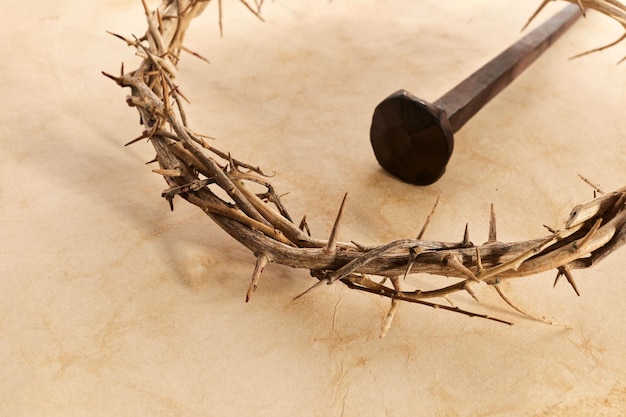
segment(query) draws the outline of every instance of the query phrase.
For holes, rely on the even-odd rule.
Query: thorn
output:
[[[102,74],[106,77],[114,81],[119,85],[122,85],[122,77],[117,77],[110,74],[104,71],[101,71]]]
[[[177,85],[174,85],[171,92],[172,95],[175,94],[180,97],[182,97],[189,105],[190,103],[190,101],[180,89],[181,88]]]
[[[603,46],[592,49],[575,55],[569,58],[571,60],[579,58],[583,56],[597,52],[599,52],[612,47],[626,39],[626,33],[619,38],[617,40]],[[621,63],[624,59],[623,57],[617,64]]]
[[[160,175],[171,177],[180,177],[183,175],[180,169],[153,169],[152,172],[153,172]]]
[[[180,45],[179,48],[184,51],[210,64],[210,61],[206,58],[198,53],[189,49],[183,45]]]
[[[380,338],[383,339],[386,335],[391,327],[394,318],[400,304],[397,299],[391,299],[391,305],[385,318],[381,329]]]
[[[230,172],[232,172],[236,171],[236,165],[234,161],[230,152],[228,154],[228,167]]]
[[[244,0],[240,0],[241,3],[252,13],[261,21],[264,22],[264,20],[260,14],[256,11]]]
[[[105,32],[117,38],[122,40],[127,43],[127,46],[136,46],[136,42],[125,37],[121,35],[108,31]]]
[[[339,226],[343,213],[347,196],[347,192],[344,196],[338,213],[330,235],[325,251],[329,253],[334,253],[336,250],[336,242],[337,242]]]
[[[526,24],[522,27],[521,31],[524,31],[534,19],[543,9],[546,5],[546,4],[550,2],[552,0],[544,0],[542,4],[538,7],[528,20]]]
[[[572,275],[571,270],[567,265],[565,265],[558,268],[559,273],[557,276],[557,280],[559,275],[564,275],[566,278],[568,282],[572,287],[577,295],[578,296],[580,296],[580,293]],[[556,284],[556,279],[555,282]]]
[[[158,156],[156,156],[151,160],[146,162],[145,165],[146,165],[157,162],[158,160]]]
[[[306,221],[306,216],[305,214],[299,224],[298,228],[301,230],[306,232],[309,237],[311,236],[310,228],[309,227]]]
[[[429,215],[428,215],[424,224],[417,236],[415,240],[421,240],[428,226],[438,204],[440,198],[438,197]]]
[[[462,247],[466,248],[468,247],[472,247],[474,243],[470,242],[469,235],[468,223],[466,223],[463,239],[462,243]]]
[[[250,285],[246,294],[246,304],[251,299],[252,293],[256,291],[262,272],[263,273],[264,269],[269,262],[269,258],[262,252],[257,258],[255,267]]]
[[[359,250],[364,252],[368,250],[368,246],[367,248],[366,246],[354,241],[351,241],[352,244]]]
[[[480,282],[480,281],[471,270],[464,266],[457,255],[450,254],[444,257],[443,262],[444,266],[449,266],[459,272],[463,275],[473,280],[473,281]]]
[[[463,285],[463,289],[469,293],[476,302],[479,302],[479,300],[472,289],[470,287],[468,282],[467,282]]]
[[[549,226],[548,226],[544,224],[543,227],[547,229],[550,232],[554,234],[558,233],[556,232],[558,231],[554,229]]]
[[[596,191],[600,194],[605,194],[605,191],[597,184],[592,182],[587,178],[583,176],[580,174],[577,175],[586,183],[590,186]]]
[[[148,138],[147,131],[144,131],[140,136],[128,142],[124,145],[125,147],[133,144],[141,140],[141,139]]]
[[[416,261],[417,255],[420,253],[422,252],[421,247],[418,254],[418,251],[414,248],[409,248],[409,256],[406,269],[403,276],[403,279],[407,279],[406,278]]]
[[[528,312],[524,310],[520,307],[515,304],[507,297],[499,286],[492,286],[497,292],[504,302],[508,304],[512,308],[525,316],[534,320],[540,321],[548,324],[566,328],[570,328],[570,326],[551,321],[543,317],[538,316]]]
[[[490,243],[497,242],[496,223],[496,216],[493,203],[491,205],[490,213],[489,234],[488,240],[487,243]]]
[[[321,280],[320,280],[312,286],[300,294],[296,296],[292,299],[294,301],[300,298],[316,288],[320,286],[325,283],[328,284],[329,284],[332,282],[327,279],[323,279]]]
[[[148,18],[150,16],[150,12],[148,6],[146,2],[146,0],[142,0],[142,2],[144,9],[145,14]]]
[[[560,279],[561,276],[565,276],[568,282],[572,287],[577,295],[578,296],[580,296],[580,293],[574,280],[570,268],[566,265],[557,268],[558,272],[553,285],[553,289],[555,287]]]
[[[580,10],[583,17],[586,17],[586,13],[581,0],[576,0],[576,1],[578,5]]]

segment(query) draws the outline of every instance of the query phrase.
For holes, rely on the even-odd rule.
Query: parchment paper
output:
[[[255,257],[217,227],[200,211],[177,198],[173,214],[160,194],[167,186],[145,163],[154,157],[149,143],[122,146],[141,133],[136,112],[124,104],[126,93],[99,73],[138,64],[132,50],[104,31],[141,36],[147,28],[139,0],[38,2],[26,0],[5,5],[2,16],[0,214],[0,415],[13,416],[619,416],[626,410],[625,259],[623,248],[592,269],[575,272],[581,298],[563,280],[553,289],[554,272],[505,283],[507,294],[526,310],[572,327],[568,329],[529,320],[505,307],[490,287],[476,287],[481,304],[459,294],[454,305],[516,322],[510,326],[413,305],[402,305],[387,337],[380,340],[380,327],[389,302],[336,285],[323,287],[294,302],[292,298],[316,282],[305,271],[270,265],[250,303],[243,303]],[[192,26],[185,45],[211,60],[210,64],[185,55],[176,81],[191,102],[186,113],[194,130],[217,138],[214,145],[276,174],[271,180],[296,219],[306,214],[314,236],[326,239],[344,192],[350,193],[340,240],[374,244],[416,235],[438,196],[441,200],[424,239],[459,241],[467,221],[473,242],[486,241],[490,203],[495,203],[500,241],[526,240],[548,234],[542,224],[560,228],[573,206],[592,198],[592,190],[576,176],[581,173],[609,190],[626,185],[624,109],[626,105],[624,65],[614,65],[626,52],[623,45],[573,61],[568,57],[619,38],[622,28],[596,12],[579,22],[539,60],[455,135],[456,147],[445,176],[433,186],[420,188],[400,183],[380,170],[368,143],[371,113],[378,102],[401,87],[431,102],[516,40],[538,1],[278,0],[265,3],[262,23],[235,1],[224,3],[224,37],[219,36],[216,2]],[[560,3],[549,6],[537,23],[564,6]],[[431,278],[417,277],[425,287]]]

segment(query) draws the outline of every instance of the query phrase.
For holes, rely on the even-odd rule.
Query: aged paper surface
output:
[[[177,199],[173,214],[159,194],[167,185],[144,164],[154,156],[149,144],[122,145],[141,133],[136,112],[123,104],[126,93],[100,74],[101,69],[115,74],[123,60],[127,69],[138,63],[131,50],[104,31],[140,36],[147,29],[139,0],[35,2],[26,0],[4,8],[3,39],[0,190],[1,237],[0,242],[0,414],[16,416],[126,415],[141,416],[546,416],[621,415],[626,408],[625,295],[623,248],[592,269],[575,273],[581,298],[563,280],[553,289],[554,272],[506,283],[507,294],[525,309],[571,327],[567,329],[532,321],[507,309],[489,287],[476,288],[481,304],[460,295],[451,300],[458,306],[516,322],[510,326],[413,305],[402,305],[386,338],[378,339],[388,302],[338,286],[325,286],[294,302],[292,298],[316,282],[305,272],[271,264],[250,304],[243,303],[255,258],[196,209]],[[624,66],[614,65],[625,54],[623,45],[573,61],[568,57],[612,41],[622,34],[618,24],[594,13],[578,23],[537,62],[456,134],[456,147],[445,176],[433,186],[420,188],[398,182],[378,168],[367,139],[371,113],[380,100],[401,87],[431,102],[521,36],[519,30],[539,1],[275,1],[265,4],[263,24],[235,1],[224,4],[224,37],[219,38],[216,4],[211,4],[190,30],[186,45],[209,59],[211,65],[185,55],[177,81],[191,102],[186,111],[194,130],[216,137],[216,146],[276,174],[272,181],[295,217],[306,214],[314,236],[326,238],[344,192],[350,193],[341,239],[373,244],[416,235],[437,196],[441,199],[425,239],[459,241],[467,221],[473,242],[486,241],[490,202],[498,212],[500,241],[524,240],[546,235],[543,224],[559,228],[574,205],[592,198],[591,189],[576,176],[582,173],[609,190],[626,185],[623,109],[626,105]],[[555,3],[538,18],[542,21],[564,5]],[[426,286],[430,277],[417,277]]]

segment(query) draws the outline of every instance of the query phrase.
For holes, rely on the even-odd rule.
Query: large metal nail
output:
[[[383,100],[375,109],[370,130],[370,140],[379,164],[390,173],[408,183],[419,185],[427,185],[435,182],[443,175],[454,146],[453,134],[459,130],[466,122],[528,67],[577,20],[581,13],[577,5],[569,5],[556,15],[511,46],[433,103],[417,98],[405,90],[400,90]]]

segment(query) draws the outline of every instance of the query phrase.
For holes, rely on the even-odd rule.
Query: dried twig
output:
[[[626,29],[626,5],[623,4],[616,0],[564,0],[578,5],[584,16],[587,9],[592,9],[612,18]],[[616,45],[625,39],[626,39],[626,33],[616,40],[606,45],[589,50],[578,54],[571,58],[577,58],[592,53],[601,51]],[[525,29],[543,9],[547,4],[554,0],[544,0],[528,20],[523,29]],[[622,62],[626,57],[619,61]]]

